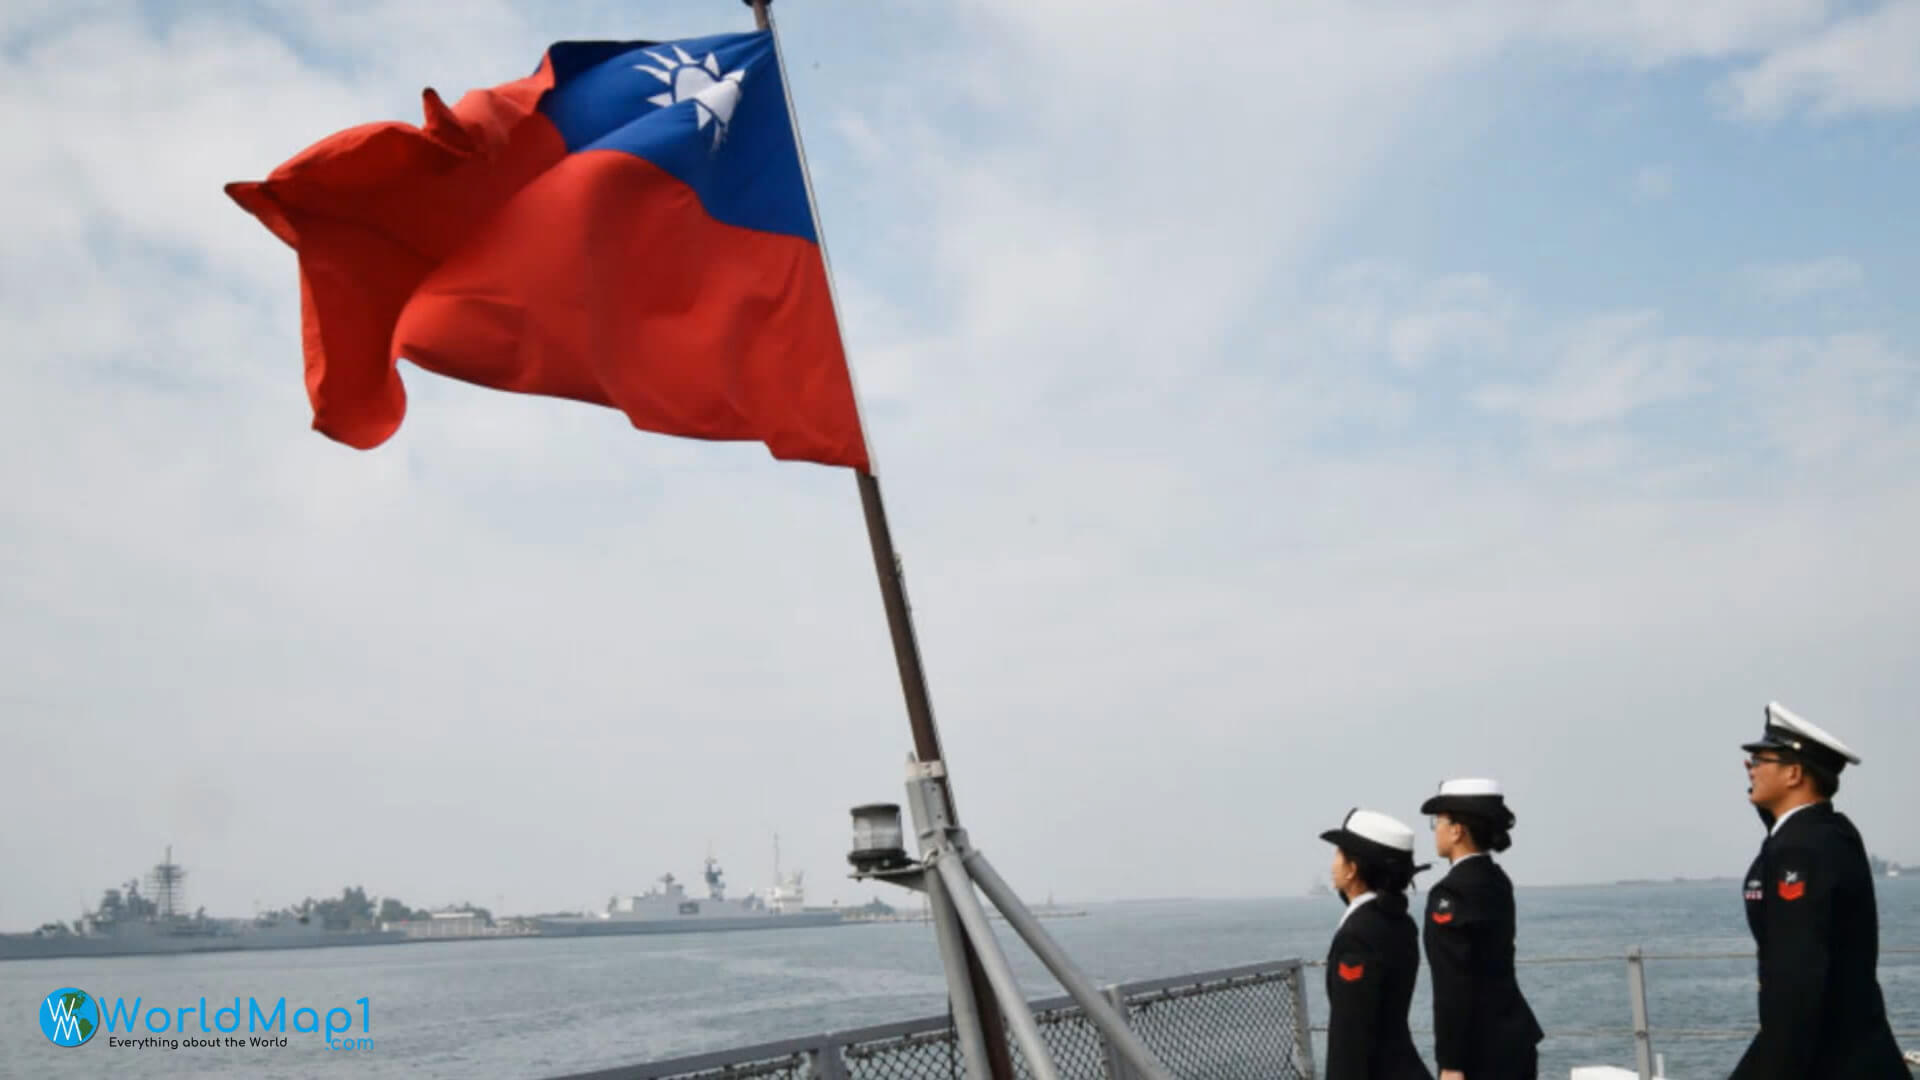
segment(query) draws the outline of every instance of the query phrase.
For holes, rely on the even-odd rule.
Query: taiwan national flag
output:
[[[771,32],[762,31],[661,43],[560,43],[550,48],[533,76],[468,94],[452,109],[427,89],[424,126],[378,122],[331,135],[275,169],[265,181],[228,184],[229,195],[298,252],[306,379],[317,431],[356,448],[375,448],[397,431],[406,409],[398,358],[439,374],[502,390],[567,398],[620,409],[638,429],[706,440],[761,440],[776,458],[868,469],[869,462]]]

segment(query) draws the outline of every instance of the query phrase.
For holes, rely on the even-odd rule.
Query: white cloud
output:
[[[1860,285],[1865,279],[1864,271],[1854,259],[1838,256],[1828,256],[1807,261],[1755,264],[1742,269],[1742,278],[1747,287],[1763,298],[1770,300],[1796,300],[1820,293],[1844,289]]]
[[[1671,169],[1660,165],[1648,165],[1641,168],[1635,173],[1632,182],[1632,188],[1636,197],[1644,201],[1656,201],[1664,199],[1672,193],[1673,181]]]
[[[1920,104],[1920,3],[1913,0],[1886,0],[1875,8],[1829,25],[1816,34],[1783,45],[1727,80],[1726,90],[1738,107],[1752,117],[1774,119],[1799,104],[1816,115],[1829,116],[1850,111],[1908,109]]]
[[[1507,321],[1504,299],[1483,275],[1458,275],[1435,282],[1421,305],[1396,317],[1388,331],[1389,348],[1396,367],[1412,370],[1422,368],[1435,358],[1464,354],[1470,356],[1501,352],[1506,345]]]
[[[1473,403],[1490,412],[1507,413],[1552,424],[1581,425],[1621,420],[1642,406],[1698,393],[1707,388],[1699,375],[1709,350],[1696,341],[1661,338],[1651,333],[1659,317],[1655,311],[1635,311],[1597,317],[1573,329],[1562,341],[1549,345],[1541,356],[1551,373],[1532,385],[1492,384],[1474,391]]]
[[[1760,343],[1741,357],[1734,379],[1756,403],[1753,425],[1798,465],[1817,465],[1839,461],[1854,467],[1834,474],[1834,484],[1900,467],[1920,443],[1913,426],[1920,409],[1920,360],[1875,335],[1850,334],[1824,339],[1786,339]]]
[[[1722,453],[1717,479],[1758,467],[1830,467],[1832,481],[1852,471],[1878,478],[1889,461],[1902,460],[1917,444],[1904,431],[1920,411],[1920,357],[1873,334],[1796,337],[1710,338],[1659,333],[1657,313],[1643,310],[1597,317],[1551,337],[1539,346],[1543,364],[1527,378],[1479,386],[1469,396],[1475,406],[1490,413],[1515,416],[1546,428],[1537,447],[1547,460],[1563,467],[1671,467],[1698,474],[1705,465],[1696,442],[1735,448],[1738,455]],[[1691,402],[1683,437],[1668,432],[1659,437],[1684,449],[1682,456],[1662,462],[1636,435],[1647,412],[1682,401]]]
[[[1630,63],[1647,66],[1694,57],[1726,57],[1799,40],[1826,21],[1839,5],[1832,0],[1718,0],[1680,5],[1648,0],[1613,3],[1567,0],[1543,3],[1522,1],[1515,6],[1529,17],[1540,32],[1570,43],[1617,48]]]

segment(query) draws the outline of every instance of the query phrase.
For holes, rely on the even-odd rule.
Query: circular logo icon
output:
[[[98,1030],[100,1018],[97,1001],[85,992],[74,988],[64,988],[54,991],[45,998],[40,1011],[40,1026],[46,1037],[57,1046],[76,1047],[87,1043]]]

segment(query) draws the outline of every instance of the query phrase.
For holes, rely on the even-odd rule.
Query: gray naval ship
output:
[[[127,881],[125,889],[109,888],[97,908],[80,916],[72,925],[49,923],[29,933],[0,933],[0,960],[164,954],[385,944],[407,941],[406,933],[352,925],[336,926],[292,912],[265,913],[250,920],[208,918],[203,910],[184,914],[183,868],[172,862],[170,846],[164,859],[147,876],[149,891],[142,895],[138,881]]]
[[[657,885],[643,893],[610,899],[604,912],[585,915],[535,917],[533,923],[540,936],[558,936],[758,930],[839,925],[848,921],[838,908],[807,908],[804,904],[803,875],[799,872],[780,875],[776,856],[775,885],[768,890],[731,899],[726,896],[723,872],[712,856],[707,857],[704,872],[707,894],[703,897],[692,897],[670,872],[657,879]]]

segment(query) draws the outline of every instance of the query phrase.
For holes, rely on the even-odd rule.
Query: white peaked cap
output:
[[[1497,780],[1481,778],[1447,779],[1439,787],[1438,794],[1445,796],[1502,796],[1503,792]]]
[[[1834,756],[1849,763],[1861,764],[1862,758],[1838,738],[1819,726],[1802,718],[1777,702],[1770,702],[1766,707],[1766,725],[1762,740],[1754,744],[1749,744],[1748,749],[1770,746],[1805,752],[1809,749],[1805,744],[1810,743],[1828,752],[1824,755],[1815,750],[1814,758]]]
[[[1407,825],[1388,815],[1375,811],[1363,809],[1354,809],[1347,815],[1341,830],[1382,846],[1405,852],[1411,853],[1414,845],[1414,833]]]

